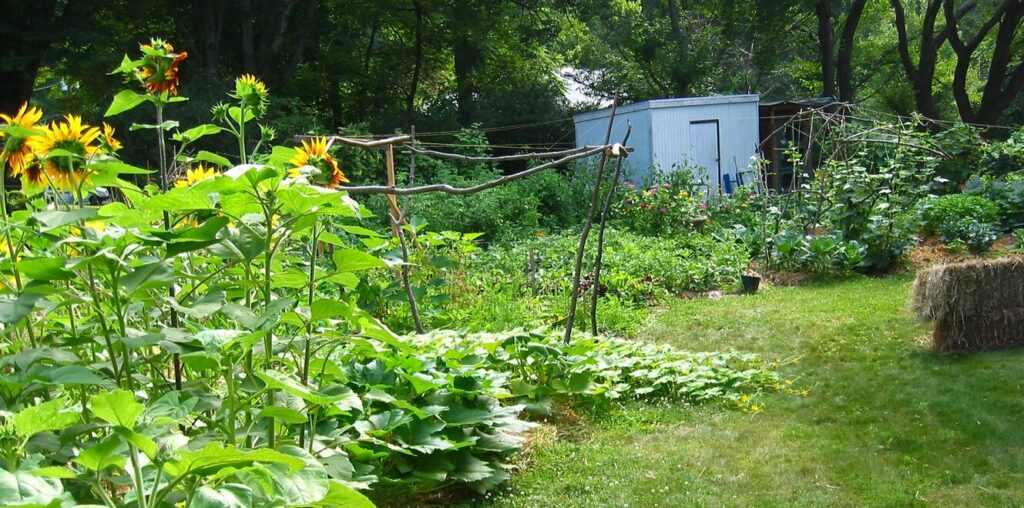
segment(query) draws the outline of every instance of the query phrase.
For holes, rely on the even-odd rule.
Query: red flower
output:
[[[649,206],[645,203],[641,203],[638,208],[645,209]]]

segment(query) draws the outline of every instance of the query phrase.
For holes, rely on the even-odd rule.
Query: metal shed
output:
[[[729,190],[739,183],[752,183],[755,177],[751,171],[751,157],[757,154],[759,142],[759,94],[651,100],[618,107],[612,133],[612,142],[621,140],[625,133],[627,119],[632,125],[632,133],[628,144],[636,149],[627,160],[630,170],[630,180],[641,184],[655,167],[667,173],[688,166],[698,173],[703,169],[707,176],[706,182],[710,191]],[[610,113],[610,108],[574,115],[576,146],[603,144]]]

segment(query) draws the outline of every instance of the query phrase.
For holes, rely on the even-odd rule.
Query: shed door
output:
[[[722,176],[721,172],[719,134],[719,123],[717,119],[694,121],[690,122],[689,130],[690,136],[689,144],[692,163],[699,167],[703,167],[708,177],[708,185],[714,190],[720,189]]]

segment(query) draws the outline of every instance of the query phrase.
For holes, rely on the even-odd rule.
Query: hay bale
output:
[[[918,273],[912,292],[912,309],[923,319],[935,322],[933,337],[933,349],[942,352],[963,352],[987,350],[1024,345],[1024,259],[1016,256],[994,260],[971,261],[938,266]]]
[[[971,261],[937,266],[918,273],[913,289],[912,308],[920,317],[927,320],[952,322],[974,316],[987,316],[1005,309],[1024,308],[1024,259],[1017,256],[992,260]]]
[[[944,353],[983,351],[1024,345],[1024,307],[1015,309],[1006,309],[984,316],[969,317],[963,320],[950,322],[937,321],[933,333],[933,347],[936,351]]]

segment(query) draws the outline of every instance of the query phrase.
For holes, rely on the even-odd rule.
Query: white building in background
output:
[[[630,180],[641,184],[656,166],[665,173],[688,167],[704,179],[710,192],[729,192],[738,185],[753,183],[755,178],[751,165],[753,157],[759,152],[759,94],[742,95],[652,100],[620,106],[617,110],[611,138],[612,142],[620,142],[626,131],[627,119],[632,125],[632,132],[627,144],[636,150],[625,160],[630,170]],[[611,108],[574,115],[576,146],[603,144]]]

